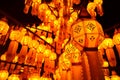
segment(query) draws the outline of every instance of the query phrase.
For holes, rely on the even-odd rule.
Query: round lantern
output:
[[[20,80],[19,75],[13,74],[11,74],[8,78],[8,80]]]
[[[0,70],[0,80],[7,80],[9,73],[7,70]]]
[[[42,52],[43,53],[45,51],[46,47],[45,45],[41,44],[37,47],[37,51],[38,53]]]
[[[118,33],[114,35],[113,38],[113,42],[115,45],[119,55],[119,59],[120,57],[120,33]]]
[[[55,60],[57,57],[56,53],[52,52],[49,57],[50,60]]]
[[[13,30],[10,34],[10,38],[11,40],[15,40],[18,41],[20,37],[20,33],[21,34],[19,30]]]
[[[9,25],[5,22],[0,20],[0,35],[6,35],[9,29]]]
[[[35,49],[39,46],[39,42],[36,40],[31,40],[29,44],[28,43],[29,48],[35,48]]]
[[[102,65],[100,63],[98,55],[98,51],[97,49],[98,45],[102,42],[104,38],[104,34],[101,24],[95,20],[91,19],[81,19],[79,20],[74,25],[73,23],[72,30],[72,41],[71,39],[72,44],[76,46],[76,49],[77,47],[80,51],[83,50],[84,50],[86,55],[87,55],[90,68],[91,79],[94,80],[104,80],[104,76],[102,70]]]
[[[21,41],[22,46],[23,45],[27,45],[31,42],[32,38],[29,36],[24,36]]]

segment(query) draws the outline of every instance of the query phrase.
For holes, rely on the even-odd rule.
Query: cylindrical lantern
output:
[[[114,51],[112,47],[114,46],[113,42],[111,38],[105,38],[101,44],[102,45],[103,45],[104,50],[105,48],[106,55],[110,64],[110,66],[115,67],[117,62],[116,63],[116,59]]]
[[[86,56],[87,54],[88,60],[88,61],[90,69],[91,80],[104,80],[104,77],[102,69],[102,64],[101,66],[100,61],[98,56],[98,52],[97,48],[99,44],[103,41],[104,37],[104,32],[103,32],[101,24],[95,20],[91,19],[79,19],[81,20],[77,20],[79,21],[75,23],[72,27],[72,38],[73,36],[72,41],[73,45],[75,45],[80,51],[81,47],[80,49],[81,46],[85,52]]]

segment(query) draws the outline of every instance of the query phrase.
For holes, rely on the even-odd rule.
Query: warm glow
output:
[[[120,33],[116,34],[113,36],[113,42],[115,45],[119,45],[120,43]]]
[[[9,74],[7,70],[0,70],[0,80],[6,80],[7,79]]]
[[[9,29],[9,27],[7,23],[3,21],[0,21],[0,34],[5,35],[6,35]]]

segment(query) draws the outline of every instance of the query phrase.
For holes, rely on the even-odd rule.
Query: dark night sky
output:
[[[31,14],[24,14],[23,12],[24,4],[24,0],[0,0],[0,9],[1,11],[6,13],[8,15],[14,18],[18,21],[24,24],[27,23],[31,23],[40,22],[40,20],[36,17],[31,16]],[[103,5],[104,15],[102,17],[98,17],[97,19],[102,25],[104,30],[106,30],[115,25],[116,24],[120,23],[120,10],[119,12],[120,8],[119,10],[120,7],[119,0],[103,0]],[[112,28],[111,32],[113,30]]]

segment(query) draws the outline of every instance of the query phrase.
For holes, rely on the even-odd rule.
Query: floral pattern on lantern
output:
[[[76,42],[75,46],[77,44],[79,44],[79,47],[97,47],[104,39],[104,32],[103,32],[101,24],[96,21],[97,20],[87,19],[82,19],[84,20],[80,20],[72,26],[72,32],[73,42]],[[77,48],[79,49],[78,46]]]

